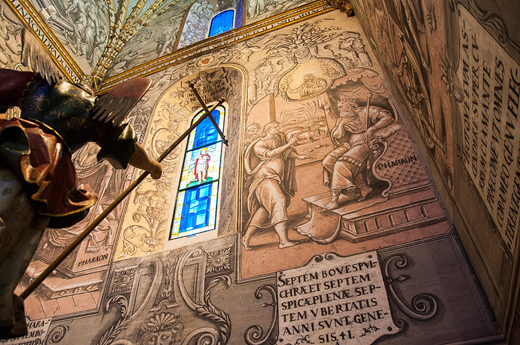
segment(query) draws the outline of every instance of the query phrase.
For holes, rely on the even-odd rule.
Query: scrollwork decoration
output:
[[[175,295],[174,291],[175,281],[175,271],[177,263],[177,255],[170,252],[166,260],[163,261],[164,281],[161,286],[157,297],[153,307],[152,307],[151,311],[160,311],[163,306],[165,306],[168,308],[172,308],[178,306]]]
[[[106,311],[110,311],[113,307],[114,303],[119,305],[119,312],[121,317],[104,333],[96,345],[106,345],[111,344],[120,333],[124,330],[130,326],[131,320],[128,316],[128,301],[125,296],[120,295],[116,295],[108,300],[106,304]]]
[[[322,254],[318,254],[314,256],[311,260],[311,261],[313,260],[317,263],[319,263],[323,261],[324,260],[330,261],[336,259],[337,256],[334,254],[329,252],[329,253]]]
[[[427,293],[421,293],[416,295],[412,298],[410,307],[406,304],[398,293],[394,285],[410,279],[410,277],[406,275],[400,275],[393,279],[390,274],[390,268],[392,264],[399,269],[405,268],[408,264],[408,260],[406,256],[397,254],[399,255],[393,255],[385,259],[383,263],[383,274],[388,290],[389,295],[400,311],[409,317],[416,320],[425,321],[430,319],[435,316],[438,310],[438,303],[436,298],[434,295]],[[404,322],[404,320],[399,320],[396,324],[399,328]]]
[[[479,21],[481,25],[487,28],[494,33],[494,35],[500,45],[504,48],[510,46],[520,53],[520,46],[510,38],[505,22],[500,15],[496,13],[492,13],[481,8],[475,0],[468,0],[463,2],[462,0],[450,0],[448,4],[451,12],[455,12],[458,4],[465,6],[475,17]]]
[[[369,147],[373,152],[376,159],[372,163],[370,167],[373,175],[379,180],[381,180],[387,183],[388,187],[380,193],[384,197],[389,197],[389,192],[392,187],[392,181],[379,175],[376,167],[378,162],[382,157],[384,153],[388,150],[388,143],[385,139],[377,138],[369,142]]]
[[[56,344],[62,341],[70,327],[68,325],[66,326],[61,325],[54,327],[49,333],[49,334],[46,339],[46,344]]]
[[[272,303],[266,303],[262,304],[262,307],[271,307],[273,308],[271,324],[267,332],[263,335],[263,330],[261,326],[257,325],[254,325],[248,328],[244,334],[244,339],[247,345],[257,345],[272,344],[276,342],[277,334],[272,334],[275,329],[276,323],[278,319],[277,296],[276,290],[273,286],[269,285],[261,285],[255,292],[255,298],[260,300],[263,296],[261,291],[265,290],[265,291],[269,292],[272,298]]]
[[[105,312],[110,312],[117,304],[119,307],[119,314],[120,316],[116,322],[106,331],[102,335],[97,342],[96,345],[106,345],[113,344],[118,335],[124,330],[128,328],[131,324],[144,310],[148,306],[151,299],[157,292],[155,288],[150,289],[142,302],[136,310],[136,306],[130,304],[126,296],[120,294],[112,297],[105,303]],[[153,261],[144,263],[141,265],[155,265],[155,274],[151,286],[154,287],[158,286],[163,277],[161,260],[155,259]]]
[[[510,40],[508,31],[506,25],[500,15],[496,13],[490,13],[480,8],[475,0],[469,0],[468,3],[471,11],[476,13],[479,20],[481,24],[485,26],[491,30],[495,33],[498,41],[502,47],[507,48],[508,44],[512,44],[518,50],[519,47]]]
[[[200,250],[185,253],[181,257],[177,267],[176,276],[179,283],[179,289],[186,304],[200,316],[216,325],[216,329],[207,327],[199,329],[189,334],[182,344],[186,345],[196,341],[196,345],[224,345],[228,344],[229,338],[231,331],[231,321],[228,314],[211,303],[210,295],[211,289],[216,286],[219,282],[223,282],[228,289],[231,284],[231,277],[224,275],[215,277],[209,283],[204,294],[204,304],[198,304],[191,298],[186,289],[183,276],[183,269],[188,259],[201,256],[202,251]]]

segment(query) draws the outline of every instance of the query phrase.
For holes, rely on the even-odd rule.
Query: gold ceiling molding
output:
[[[84,73],[71,56],[36,10],[29,1],[23,0],[6,0],[7,3],[13,10],[20,19],[24,25],[31,29],[31,30],[44,47],[55,62],[57,67],[70,82],[78,82],[84,77]]]
[[[127,17],[128,5],[128,0],[123,0],[116,14],[115,0],[107,0],[109,8],[110,28],[109,39],[102,56],[93,71],[91,75],[86,75],[33,6],[29,0],[8,0],[7,2],[23,23],[30,28],[43,45],[58,67],[69,81],[76,83],[82,81],[96,86],[96,90],[101,84],[101,90],[106,90],[126,80],[153,74],[171,66],[202,55],[214,50],[224,48],[228,46],[281,28],[309,18],[332,10],[329,0],[319,0],[303,6],[239,28],[214,38],[209,38],[197,43],[175,51],[168,55],[157,58],[139,66],[107,79],[103,79],[113,60],[121,50],[126,42],[137,32],[149,24],[155,19],[176,4],[180,0],[155,0],[153,4],[145,9],[146,0],[140,0]],[[348,9],[341,7],[348,13]]]
[[[150,61],[144,64],[104,80],[101,88],[102,92],[126,80],[150,75],[179,63],[187,61],[215,50],[223,48],[284,27],[298,22],[333,10],[326,0],[319,0],[312,3],[283,13],[251,24],[218,36],[214,38],[209,38],[173,52],[170,54]]]
[[[99,80],[103,79],[108,69],[121,50],[131,37],[150,24],[156,19],[181,0],[155,0],[150,6],[146,7],[149,0],[139,0],[133,9],[128,8],[129,0],[122,0],[119,10],[116,12],[114,0],[107,0],[109,11],[110,30],[108,43],[100,59],[92,73],[92,77]],[[127,10],[131,10],[131,14],[127,16]]]

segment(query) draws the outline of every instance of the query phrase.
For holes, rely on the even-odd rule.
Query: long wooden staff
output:
[[[149,173],[148,171],[144,171],[137,179],[92,222],[63,252],[20,294],[21,298],[25,300],[43,281],[47,277],[58,267],[61,263],[89,234],[113,209],[147,177]],[[224,99],[219,99],[219,101],[209,109],[205,105],[203,106],[205,113],[182,134],[157,160],[159,163],[173,151],[191,132],[198,125],[208,116],[212,119],[211,112],[224,102]],[[221,131],[213,118],[212,123],[215,125],[220,135]]]
[[[222,138],[222,142],[226,145],[228,145],[228,141],[219,127],[206,105],[197,91],[194,87],[194,83],[190,81],[188,81],[188,86],[191,88],[195,95],[201,106],[206,112],[206,114],[210,114],[208,116],[210,120],[213,124],[221,138]]]

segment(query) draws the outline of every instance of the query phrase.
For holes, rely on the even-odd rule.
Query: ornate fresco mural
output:
[[[133,68],[141,64],[172,52],[182,21],[184,12],[172,9],[166,13],[156,22],[144,28],[129,39],[112,63],[106,75],[109,77]],[[184,4],[185,8],[190,4],[187,0]]]
[[[373,40],[381,43],[374,45],[377,54],[392,79],[396,81],[396,86],[400,96],[405,100],[405,105],[411,117],[410,121],[419,130],[432,158],[439,167],[448,191],[453,189],[453,157],[450,97],[460,98],[460,93],[455,87],[450,88],[452,77],[445,43],[444,2],[424,2],[372,0],[368,3],[353,2],[369,17],[370,32],[373,36]]]
[[[298,7],[311,2],[309,1],[291,1],[269,0],[254,0],[250,1],[247,1],[247,18],[246,22],[249,24],[284,12],[290,9]]]
[[[382,62],[384,69],[390,76],[402,100],[403,118],[414,125],[410,127],[413,137],[422,143],[422,150],[428,153],[435,179],[455,220],[466,247],[499,319],[508,318],[511,311],[508,296],[516,280],[512,266],[518,257],[518,238],[520,183],[518,157],[518,127],[519,81],[520,53],[517,21],[510,15],[519,9],[515,1],[499,3],[475,0],[445,1],[376,1],[352,1]]]
[[[103,1],[97,1],[93,0],[89,1],[78,0],[70,1],[54,0],[56,1],[34,1],[33,4],[40,15],[50,27],[56,36],[74,58],[78,65],[88,74],[99,60],[107,42],[109,31],[109,23],[107,7]]]
[[[177,148],[162,162],[163,176],[158,180],[146,179],[140,186],[24,304],[34,330],[28,338],[15,340],[9,343],[86,344],[255,344],[438,344],[500,341],[501,337],[456,232],[427,175],[418,152],[405,127],[399,107],[356,18],[348,18],[337,10],[206,53],[150,75],[153,85],[129,116],[140,141],[152,158],[158,156],[185,131],[201,108],[187,83],[192,81],[208,105],[224,97],[227,114],[223,130],[230,143],[223,149],[215,230],[187,238],[169,240],[186,143]],[[95,148],[87,146],[74,157],[83,185],[103,196],[92,213],[97,213],[141,172],[135,170],[117,171],[94,161]],[[38,260],[34,261],[20,286],[20,291],[75,234],[75,227],[58,231],[48,231],[40,245]],[[417,121],[433,140],[432,152],[444,158],[446,147],[437,148],[436,125],[424,97],[418,104]],[[434,64],[415,50],[421,60],[420,70]],[[406,39],[415,40],[410,31]]]

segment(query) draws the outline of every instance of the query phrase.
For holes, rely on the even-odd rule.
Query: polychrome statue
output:
[[[88,192],[78,188],[76,172],[71,159],[71,154],[90,141],[101,146],[97,160],[106,159],[116,168],[126,168],[127,164],[149,171],[153,178],[160,178],[162,171],[159,163],[149,159],[143,148],[136,142],[132,127],[123,121],[126,114],[139,100],[149,87],[151,81],[146,78],[128,81],[99,96],[86,85],[75,85],[55,76],[50,76],[46,71],[28,72],[0,69],[0,111],[4,112],[11,107],[18,106],[21,110],[21,118],[0,121],[0,338],[16,337],[26,334],[23,300],[13,293],[35,252],[41,237],[46,227],[64,227],[71,226],[85,217],[90,207],[94,205],[96,198]],[[28,54],[27,32],[24,43],[24,63],[31,68],[38,67],[46,54],[32,47]]]

